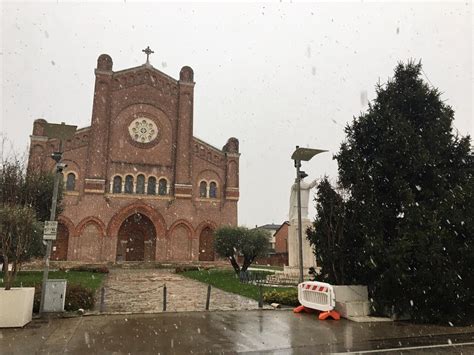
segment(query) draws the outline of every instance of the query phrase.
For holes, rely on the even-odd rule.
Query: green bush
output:
[[[81,308],[85,310],[88,310],[93,308],[95,301],[95,297],[94,292],[90,289],[78,284],[67,285],[66,291],[65,308],[66,311],[76,311]],[[42,287],[40,283],[35,286],[35,291],[33,311],[37,314],[39,312],[41,296],[41,291]]]
[[[193,265],[189,266],[177,266],[175,269],[175,273],[181,273],[189,271],[198,271],[201,269],[197,266]]]
[[[88,309],[92,309],[94,305],[95,301],[94,291],[77,284],[73,284],[68,287],[66,292],[65,309],[67,311],[75,311],[81,308],[86,310]]]
[[[279,290],[275,289],[271,291],[264,292],[263,296],[263,300],[267,303],[278,303],[283,305],[292,306],[296,306],[300,305],[298,298],[298,292],[296,288],[295,289],[285,290]]]

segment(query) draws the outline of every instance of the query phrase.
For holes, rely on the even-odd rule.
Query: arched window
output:
[[[148,179],[147,194],[155,195],[156,193],[156,178],[154,177],[149,177]]]
[[[209,186],[209,197],[212,198],[217,198],[217,186],[216,182],[211,182]]]
[[[134,179],[132,175],[127,175],[125,178],[125,182],[124,191],[125,193],[129,193],[129,194],[133,193],[133,181]]]
[[[119,176],[115,176],[113,182],[113,193],[121,193],[122,191],[122,178]]]
[[[158,191],[159,195],[167,195],[167,180],[163,178],[159,180],[159,189]]]
[[[144,175],[141,174],[137,176],[137,180],[136,191],[137,194],[144,194],[145,192],[145,179]]]
[[[66,186],[66,191],[74,191],[75,189],[75,187],[76,177],[74,173],[70,173],[67,175]]]
[[[200,197],[202,198],[206,198],[207,196],[207,182],[205,181],[201,181],[200,184],[199,189],[200,193]]]

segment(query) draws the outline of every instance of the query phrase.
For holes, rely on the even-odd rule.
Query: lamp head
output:
[[[57,163],[57,171],[61,173],[68,165],[64,163]]]
[[[59,161],[60,161],[62,157],[62,153],[60,152],[54,152],[51,154],[51,158],[57,163],[59,163]]]
[[[299,178],[302,179],[303,179],[309,175],[307,174],[303,171],[300,171],[299,174]]]

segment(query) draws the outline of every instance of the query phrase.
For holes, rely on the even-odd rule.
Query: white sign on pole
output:
[[[58,221],[45,221],[44,224],[44,228],[43,239],[46,240],[56,240],[57,232]]]

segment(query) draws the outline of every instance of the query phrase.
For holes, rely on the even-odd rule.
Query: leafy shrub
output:
[[[90,265],[78,265],[80,266],[76,266],[69,269],[71,271],[87,272],[98,273],[102,273],[106,274],[109,273],[109,269],[106,266],[102,265],[98,266]]]
[[[79,308],[86,309],[84,310],[93,308],[95,301],[95,297],[93,291],[78,284],[69,285],[66,292],[65,309],[67,311],[77,311]]]
[[[199,267],[194,265],[189,265],[191,266],[177,266],[175,269],[175,273],[181,273],[189,271],[199,271],[200,269]]]
[[[94,292],[90,289],[78,284],[67,285],[66,291],[65,308],[66,311],[75,311],[81,308],[85,310],[92,309],[94,305],[95,301],[95,297]],[[33,310],[36,314],[39,312],[41,296],[42,285],[40,284],[35,285],[35,290]]]
[[[37,284],[34,286],[35,288],[34,300],[33,305],[33,311],[34,313],[38,313],[40,308],[41,292],[42,287],[41,284]]]
[[[269,291],[264,292],[263,296],[263,300],[267,303],[278,303],[283,305],[292,306],[297,306],[300,304],[298,300],[298,292],[296,288],[295,289],[285,290],[276,290],[276,289]]]

